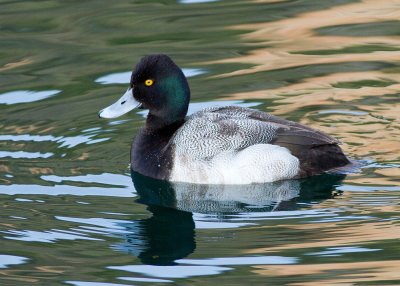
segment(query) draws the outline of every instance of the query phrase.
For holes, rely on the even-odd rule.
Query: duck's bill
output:
[[[134,99],[131,88],[129,88],[125,93],[118,101],[111,105],[99,111],[98,116],[102,118],[115,118],[127,113],[135,108],[137,108],[142,104],[140,103]]]

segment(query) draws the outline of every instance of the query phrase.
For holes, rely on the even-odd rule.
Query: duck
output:
[[[340,142],[333,137],[310,127],[257,110],[237,106],[209,107],[187,116],[190,97],[190,90],[188,82],[182,71],[169,56],[162,54],[154,54],[143,57],[136,65],[132,72],[129,87],[119,100],[98,112],[99,118],[116,118],[136,108],[149,109],[144,127],[139,130],[132,143],[130,165],[132,171],[151,178],[166,181],[199,184],[221,184],[228,185],[262,183],[303,178],[319,174],[348,165],[350,162],[339,146]]]

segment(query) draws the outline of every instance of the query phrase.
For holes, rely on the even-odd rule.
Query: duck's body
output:
[[[346,165],[348,161],[338,146],[337,140],[323,133],[302,125],[276,117],[266,113],[246,108],[229,106],[225,107],[208,108],[195,113],[189,117],[181,124],[165,128],[160,132],[145,128],[140,131],[133,142],[131,152],[131,169],[146,176],[164,180],[195,183],[214,184],[244,184],[276,181],[286,179],[298,178],[317,174],[335,167]]]
[[[150,110],[145,126],[137,135],[132,145],[131,154],[131,166],[132,170],[146,176],[163,180],[208,184],[245,184],[267,182],[304,177],[319,174],[325,171],[348,164],[348,160],[341,150],[336,139],[321,132],[300,124],[282,119],[266,113],[246,108],[230,106],[204,109],[186,118],[190,93],[186,80],[180,70],[166,55],[146,56],[138,65],[132,76],[131,89],[114,105],[99,114],[104,117],[112,117],[115,108],[129,100],[138,101]],[[153,87],[154,81],[160,85]]]

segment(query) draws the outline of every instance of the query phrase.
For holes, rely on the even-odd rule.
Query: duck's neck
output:
[[[161,134],[167,133],[167,134],[171,133],[172,135],[185,121],[185,115],[175,118],[172,116],[168,118],[155,115],[150,112],[147,117],[145,128],[149,131],[152,131],[157,132]]]

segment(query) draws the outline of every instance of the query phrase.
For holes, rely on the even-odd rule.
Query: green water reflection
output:
[[[399,118],[400,47],[398,12],[400,7],[396,1],[314,1],[302,0],[212,1],[191,4],[187,1],[0,1],[0,285],[108,285],[98,283],[113,283],[117,285],[166,284],[277,285],[396,284],[400,283],[399,264],[400,129]],[[192,92],[192,110],[224,103],[251,107],[306,124],[340,138],[348,156],[362,161],[361,167],[345,175],[327,175],[306,180],[247,186],[199,186],[165,183],[129,176],[129,151],[132,138],[144,123],[144,114],[139,112],[111,121],[97,119],[97,111],[115,100],[127,89],[126,79],[122,78],[144,54],[167,53],[186,71],[198,71],[188,76]]]

